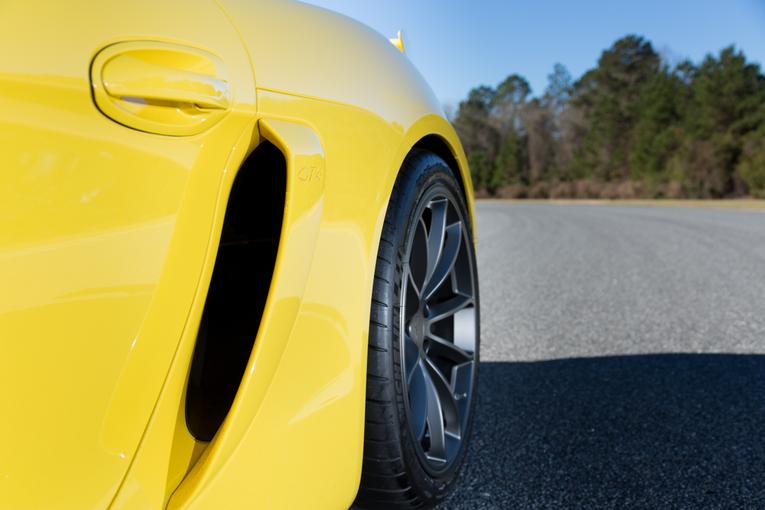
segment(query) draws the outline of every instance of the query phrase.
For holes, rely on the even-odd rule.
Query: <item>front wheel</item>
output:
[[[370,323],[364,456],[361,484],[355,506],[366,509],[412,509],[432,508],[448,494],[453,487],[464,457],[470,430],[479,358],[479,296],[473,235],[464,197],[453,173],[442,159],[423,151],[415,151],[407,158],[394,187],[385,220],[376,265]]]

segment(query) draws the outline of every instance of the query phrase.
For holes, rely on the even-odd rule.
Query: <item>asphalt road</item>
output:
[[[478,204],[479,264],[482,305],[482,362],[473,438],[458,490],[439,509],[613,508],[678,509],[694,508],[765,509],[765,213],[728,210],[584,205],[520,204],[485,202]]]

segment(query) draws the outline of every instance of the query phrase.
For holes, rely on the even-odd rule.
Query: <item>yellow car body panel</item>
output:
[[[467,166],[457,137],[427,86],[409,61],[382,36],[337,14],[291,1],[83,2],[33,2],[0,6],[0,43],[7,49],[0,57],[0,368],[1,433],[7,444],[0,459],[0,508],[347,508],[355,496],[361,471],[367,337],[374,264],[387,203],[399,168],[410,150],[426,137],[437,138],[448,150],[462,178],[472,215],[472,193]],[[258,335],[236,398],[221,428],[209,444],[196,441],[185,426],[184,407],[186,383],[229,196],[238,168],[264,139],[283,151],[287,165],[287,197],[276,265]],[[169,112],[160,91],[186,79],[194,83],[183,90],[184,103]],[[156,65],[172,68],[171,81],[156,76]],[[133,101],[133,93],[152,100]]]

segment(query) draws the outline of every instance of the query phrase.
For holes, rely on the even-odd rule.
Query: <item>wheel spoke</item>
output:
[[[416,369],[420,359],[418,347],[409,335],[405,335],[404,348],[404,361],[406,377],[407,382],[410,382]]]
[[[422,294],[425,300],[430,299],[435,292],[444,282],[450,274],[455,264],[459,251],[462,234],[462,227],[460,222],[445,226],[445,238],[444,245],[439,254],[439,258],[433,271],[430,275],[425,284]]]
[[[411,266],[406,265],[406,272],[404,293],[405,299],[402,313],[407,326],[419,308],[420,302],[420,292],[415,281]]]
[[[424,436],[427,418],[428,406],[427,382],[426,381],[423,367],[421,362],[417,362],[410,378],[408,394],[412,427],[417,440],[421,441]]]
[[[436,268],[437,263],[440,259],[446,233],[446,219],[448,202],[445,200],[437,200],[430,203],[431,217],[430,228],[428,232],[427,245],[427,266],[425,281],[421,288],[426,288]]]
[[[409,285],[411,289],[414,293],[417,299],[419,300],[421,293],[419,285],[417,283],[411,268],[411,266],[407,266],[408,280]]]
[[[471,362],[466,362],[452,367],[451,382],[452,380],[452,392],[455,397],[456,402],[461,418],[460,424],[461,430],[465,425],[465,419],[467,415],[469,403],[470,390],[473,383],[473,376],[474,364]]]
[[[431,324],[455,315],[456,313],[472,304],[473,302],[472,298],[461,294],[458,294],[440,303],[437,303],[428,307],[429,312],[428,319]]]
[[[461,348],[450,341],[435,335],[431,334],[427,337],[430,341],[430,345],[429,352],[446,358],[457,364],[469,362],[473,360],[473,353],[467,351]]]
[[[424,363],[427,370],[426,371],[433,383],[436,392],[438,396],[441,412],[445,425],[447,431],[456,436],[460,433],[460,424],[458,407],[450,384],[435,364],[430,359],[425,358]]]
[[[427,452],[428,457],[434,460],[446,462],[446,441],[444,425],[444,415],[438,391],[429,370],[422,370],[426,384],[427,400],[427,422],[430,440],[430,447]]]

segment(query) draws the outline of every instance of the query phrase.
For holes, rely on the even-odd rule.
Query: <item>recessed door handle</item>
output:
[[[188,46],[157,41],[127,41],[106,46],[94,58],[91,68],[91,80],[95,102],[102,113],[122,125],[150,133],[178,136],[188,136],[203,132],[226,116],[234,103],[232,88],[228,80],[227,70],[220,58],[206,51]]]
[[[192,71],[155,64],[128,54],[115,57],[105,64],[102,74],[103,85],[107,93],[114,98],[143,100],[149,102],[179,103],[209,109],[227,109],[229,105],[228,95],[229,89],[228,84],[225,80]]]

